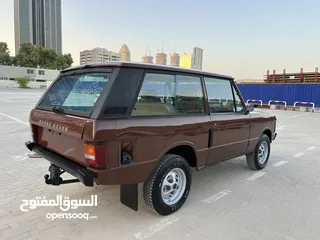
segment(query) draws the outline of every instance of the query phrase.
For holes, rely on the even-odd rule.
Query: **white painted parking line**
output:
[[[280,161],[276,163],[271,166],[278,167],[287,163],[289,161]]]
[[[254,181],[259,178],[266,174],[265,172],[259,172],[255,174],[254,174],[250,177],[245,180],[249,181]]]
[[[303,152],[299,152],[301,153],[298,153],[292,156],[296,157],[299,157],[305,154]]]
[[[211,203],[216,201],[226,196],[232,192],[228,190],[223,190],[204,200],[203,202],[207,203]]]
[[[26,122],[24,122],[18,119],[8,115],[4,114],[0,112],[0,116],[1,114],[3,116],[11,119],[18,122],[29,126],[30,125]]]
[[[33,99],[31,100],[35,99],[33,97],[21,96],[14,96],[15,101],[16,100],[25,99]]]
[[[291,117],[297,117],[304,116],[309,114],[311,113],[304,113],[302,114],[294,115]]]
[[[17,103],[30,104],[32,104],[30,103],[34,104],[38,101],[34,100],[36,101],[14,101],[11,103]]]
[[[0,98],[0,100],[2,100],[6,102],[12,102],[12,101],[2,98]]]
[[[317,147],[315,146],[311,146],[307,148],[307,150],[311,151],[315,149]]]
[[[168,217],[163,219],[159,222],[150,226],[145,230],[134,234],[134,236],[135,238],[140,240],[143,239],[150,237],[150,236],[159,231],[170,225],[174,224],[176,222],[180,219],[174,216],[170,216]]]
[[[30,153],[26,153],[22,156],[13,156],[11,157],[15,160],[13,161],[23,161],[27,159],[28,159],[28,154]]]
[[[8,92],[6,92],[2,95],[31,95],[36,96],[40,94],[38,93],[24,93],[26,92],[22,93]]]

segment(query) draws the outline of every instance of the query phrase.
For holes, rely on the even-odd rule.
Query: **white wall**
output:
[[[9,88],[7,87],[11,88],[15,87],[19,87],[16,81],[4,80],[0,80],[0,87],[3,88],[3,87],[6,88],[6,87]]]
[[[28,86],[32,88],[46,88],[47,84],[46,82],[48,81],[52,81],[56,79],[60,72],[60,70],[43,69],[37,68],[31,68],[12,66],[8,66],[0,65],[0,87],[10,88],[13,87],[19,87],[16,81],[15,80],[16,78],[25,77],[29,78],[30,82],[29,80]]]
[[[47,81],[46,84],[46,88],[47,88],[54,82],[52,81]]]
[[[0,80],[0,88],[18,88],[19,86],[17,82],[16,81],[8,80]],[[45,89],[47,87],[47,83],[45,82],[29,82],[28,85],[28,87],[33,88],[40,88]],[[51,82],[53,81],[48,81]]]

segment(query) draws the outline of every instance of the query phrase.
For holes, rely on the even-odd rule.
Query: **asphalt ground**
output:
[[[212,166],[201,171],[193,171],[193,181],[191,191],[185,204],[179,211],[167,217],[158,216],[149,210],[143,202],[140,184],[139,212],[132,211],[119,202],[119,186],[96,186],[90,189],[79,183],[56,186],[45,185],[43,175],[48,172],[48,162],[40,158],[30,159],[24,143],[31,139],[28,122],[29,112],[43,93],[43,90],[29,89],[0,89],[0,239],[132,239],[241,239],[294,239],[319,240],[320,230],[320,114],[278,110],[266,110],[276,114],[278,121],[277,127],[278,137],[272,144],[269,162],[266,168],[259,172],[250,170],[246,165],[245,156]],[[58,206],[40,207],[24,212],[20,209],[24,200],[31,200],[40,197],[55,199],[57,195],[67,196],[71,199],[89,199],[95,193],[98,197],[98,204],[94,207],[81,207],[69,211],[73,213],[88,213],[91,219],[49,219],[56,213],[64,213]]]

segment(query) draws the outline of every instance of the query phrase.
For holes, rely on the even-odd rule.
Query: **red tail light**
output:
[[[107,157],[106,159],[107,154],[107,150],[104,144],[98,143],[85,143],[84,146],[84,155],[87,162],[88,162],[89,166],[98,169],[102,169],[106,167],[107,163]]]

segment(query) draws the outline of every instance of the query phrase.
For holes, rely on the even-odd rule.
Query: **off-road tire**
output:
[[[260,138],[256,146],[255,147],[254,151],[246,155],[246,157],[247,165],[253,170],[259,170],[263,169],[267,165],[269,158],[271,150],[271,146],[269,137],[265,134],[263,134]],[[267,157],[264,163],[262,164],[259,163],[258,156],[259,147],[262,142],[264,142],[265,141],[267,143],[268,147],[268,152]]]
[[[165,216],[173,213],[180,209],[185,202],[189,194],[190,189],[192,181],[192,177],[190,167],[187,161],[182,157],[178,155],[172,154],[166,154],[153,170],[151,174],[143,186],[143,195],[145,203],[149,206],[152,210],[160,215]],[[172,205],[167,205],[162,199],[161,194],[162,184],[164,179],[167,174],[174,168],[179,168],[185,172],[186,178],[186,185],[185,190],[182,196],[176,204]]]

